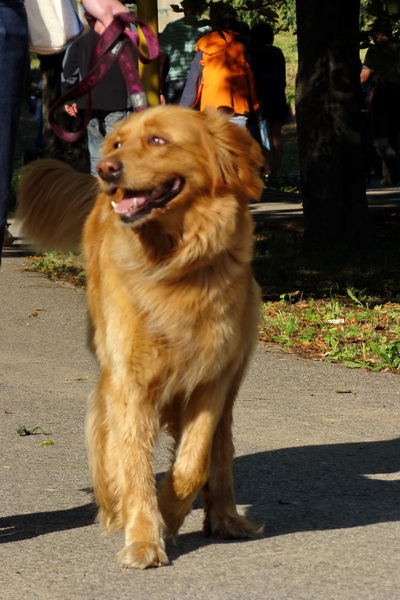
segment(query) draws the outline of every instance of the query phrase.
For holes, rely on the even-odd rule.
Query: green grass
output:
[[[32,262],[28,269],[40,272],[46,277],[50,279],[58,279],[78,287],[85,287],[86,283],[86,274],[85,274],[83,257],[70,252],[66,254],[59,252],[54,251],[45,253],[41,256],[31,257]]]
[[[302,246],[302,229],[301,220],[293,220],[275,225],[264,225],[258,228],[256,236],[254,267],[256,278],[261,286],[263,301],[260,339],[265,342],[279,345],[293,352],[341,363],[349,367],[359,367],[374,370],[400,371],[400,214],[373,214],[378,239],[377,248],[368,255],[315,254]]]
[[[292,110],[294,110],[295,95],[295,83],[297,72],[297,38],[295,34],[287,32],[281,32],[275,35],[274,44],[281,49],[285,57],[286,63],[286,72],[287,86],[286,91],[287,99],[291,106]]]
[[[285,298],[277,302],[263,302],[262,322],[260,330],[260,339],[265,342],[276,343],[287,349],[306,355],[339,362],[348,367],[375,370],[387,370],[400,372],[400,304],[389,302],[382,305],[366,300],[364,304],[359,302],[354,291],[349,289],[347,296],[333,296],[329,299],[301,298],[297,299]]]

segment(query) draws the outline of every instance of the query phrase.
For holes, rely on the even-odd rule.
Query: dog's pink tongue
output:
[[[141,196],[125,197],[119,202],[114,205],[114,210],[118,213],[134,212],[139,209],[145,204],[146,200],[146,195]]]

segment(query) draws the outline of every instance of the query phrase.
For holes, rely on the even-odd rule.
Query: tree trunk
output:
[[[296,0],[299,62],[296,95],[296,110],[305,229],[305,242],[318,250],[333,249],[339,246],[348,247],[365,246],[370,235],[361,139],[360,69],[359,46],[359,0],[336,0],[322,3],[318,0]]]

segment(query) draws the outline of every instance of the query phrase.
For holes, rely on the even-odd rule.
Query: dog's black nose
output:
[[[111,159],[104,159],[99,162],[96,168],[98,174],[100,178],[107,182],[113,183],[117,182],[121,174],[123,168],[123,164],[119,160]]]

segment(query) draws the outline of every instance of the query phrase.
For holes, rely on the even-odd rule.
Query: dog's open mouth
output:
[[[125,190],[122,199],[118,202],[112,201],[112,205],[114,210],[120,217],[123,222],[128,223],[132,223],[149,214],[153,209],[162,208],[182,191],[185,184],[184,179],[177,177],[157,186],[151,190]]]

